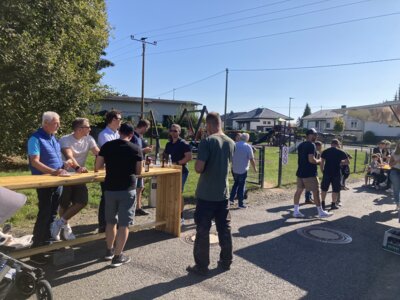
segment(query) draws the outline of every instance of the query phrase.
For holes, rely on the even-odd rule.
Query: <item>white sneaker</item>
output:
[[[298,218],[304,218],[305,217],[304,214],[303,214],[299,211],[297,212],[293,212],[293,217]]]
[[[396,210],[400,210],[400,204],[396,204]]]
[[[54,223],[51,223],[50,228],[51,237],[56,241],[60,241],[60,233],[62,228],[64,224],[62,220],[61,219],[57,219],[52,222]]]
[[[183,218],[182,217],[180,223],[181,221],[181,225],[185,225],[185,219]]]
[[[321,212],[320,211],[318,215],[319,217],[320,218],[326,218],[331,216],[333,215],[323,210]]]
[[[76,239],[75,235],[73,233],[71,228],[69,224],[68,223],[63,226],[63,236],[65,240],[72,240]]]

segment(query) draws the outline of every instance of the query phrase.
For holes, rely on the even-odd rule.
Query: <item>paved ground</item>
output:
[[[391,227],[399,227],[391,199],[385,194],[357,187],[360,183],[351,184],[351,190],[343,193],[342,198],[344,206],[329,219],[321,220],[315,218],[316,210],[313,206],[303,206],[302,210],[308,218],[301,220],[290,218],[292,190],[268,190],[255,192],[250,195],[250,201],[253,205],[248,210],[233,210],[234,260],[231,271],[222,273],[215,268],[219,252],[218,246],[211,247],[211,274],[205,278],[186,274],[185,267],[193,262],[191,245],[184,241],[184,237],[194,232],[193,220],[189,220],[180,239],[152,230],[131,235],[126,251],[132,258],[132,262],[117,269],[110,269],[107,263],[100,259],[104,253],[104,242],[89,243],[76,251],[76,261],[68,266],[46,268],[47,276],[54,288],[55,299],[261,299],[399,299],[400,291],[400,274],[399,270],[400,256],[382,250],[381,246],[384,232]],[[325,244],[304,238],[297,234],[296,229],[312,225],[317,225],[339,230],[350,235],[353,239],[352,243],[344,245]]]

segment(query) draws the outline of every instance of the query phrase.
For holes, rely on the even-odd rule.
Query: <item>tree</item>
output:
[[[334,119],[334,125],[333,130],[337,133],[342,133],[344,131],[345,123],[343,119],[344,118],[339,117]]]
[[[301,118],[297,123],[298,123],[299,127],[303,127],[303,118],[309,115],[311,115],[311,109],[308,103],[307,102],[303,113],[303,114]]]
[[[0,132],[0,154],[5,155],[16,155],[25,154],[26,142],[30,134],[39,126],[42,112],[52,110],[57,112],[61,115],[62,128],[64,132],[70,131],[69,125],[72,119],[78,116],[85,116],[90,104],[102,97],[105,90],[99,83],[102,76],[97,70],[110,64],[103,62],[101,56],[108,42],[108,25],[104,0],[38,0],[34,1],[18,0],[2,0],[0,4],[0,85],[0,121],[2,125]]]

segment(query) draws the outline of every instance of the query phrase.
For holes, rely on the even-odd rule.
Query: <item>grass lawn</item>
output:
[[[35,189],[26,190],[20,191],[28,196],[27,204],[19,210],[17,214],[8,221],[16,225],[27,225],[34,222],[37,214],[37,197]],[[265,180],[268,186],[276,186],[278,181],[278,167],[279,149],[276,147],[267,147],[265,154]],[[297,154],[289,154],[288,164],[283,166],[282,186],[294,185],[296,181],[297,158]],[[196,187],[199,176],[194,170],[194,159],[188,165],[190,173],[187,181],[183,195],[189,204],[193,204]],[[0,171],[0,176],[13,176],[30,174],[28,167],[24,160],[17,164],[19,165],[8,166],[4,169]],[[97,207],[100,200],[101,191],[98,183],[88,184],[89,192],[89,200],[88,209]],[[349,151],[353,158],[351,168],[351,173],[350,178],[362,178],[364,169],[365,151],[357,153],[357,173],[353,174],[354,162],[354,150]],[[91,154],[88,156],[87,166],[89,170],[93,170],[94,158]],[[255,180],[259,176],[250,169],[248,179]],[[161,149],[165,149],[166,139],[160,140]],[[147,198],[149,194],[150,186],[150,181],[144,195]],[[248,189],[257,188],[257,185],[250,183],[247,185]],[[230,176],[230,184],[232,184],[232,179]]]

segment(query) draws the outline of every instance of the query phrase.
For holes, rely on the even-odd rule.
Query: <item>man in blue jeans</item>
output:
[[[221,119],[218,113],[209,113],[206,118],[206,124],[208,137],[202,140],[199,146],[197,159],[195,165],[195,171],[200,174],[196,192],[196,196],[197,202],[194,217],[196,225],[196,236],[193,253],[194,255],[195,265],[187,267],[187,271],[193,273],[200,275],[207,275],[210,261],[209,257],[210,245],[209,236],[212,219],[215,219],[216,227],[218,232],[219,244],[221,248],[220,257],[218,264],[224,271],[229,270],[233,258],[231,229],[230,222],[231,218],[228,207],[228,181],[229,163],[232,159],[235,143],[221,131]]]
[[[245,191],[245,185],[248,171],[250,162],[255,172],[257,172],[257,170],[254,158],[253,151],[252,147],[247,143],[249,139],[249,134],[247,133],[240,134],[239,140],[235,146],[235,151],[233,155],[232,162],[232,172],[234,180],[234,184],[231,191],[230,196],[230,204],[234,206],[234,199],[237,194],[238,200],[238,208],[243,209],[247,207],[243,203]]]

